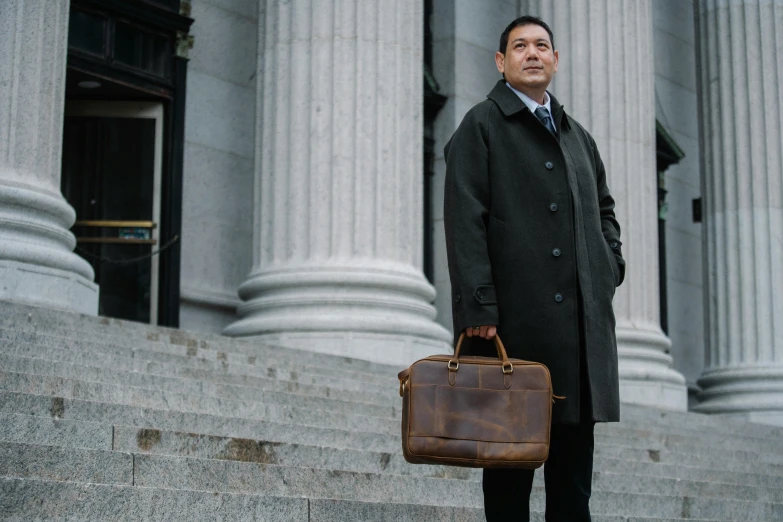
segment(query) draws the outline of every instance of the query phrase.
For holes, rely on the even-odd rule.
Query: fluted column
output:
[[[75,213],[62,196],[60,190],[62,135],[69,7],[69,0],[3,0],[0,4],[0,299],[15,300],[31,304],[97,314],[98,288],[93,282],[93,270],[87,262],[73,253],[75,238],[69,231],[75,219]]]
[[[264,14],[259,33],[259,65],[253,265],[251,274],[238,290],[243,303],[238,310],[239,319],[224,331],[229,335],[261,337],[284,345],[396,364],[410,364],[414,358],[448,350],[450,334],[435,322],[434,290],[422,274],[423,201],[422,130],[422,2],[418,0],[260,0],[259,12]]]
[[[622,228],[623,254],[627,261],[627,275],[614,300],[619,360],[621,401],[680,410],[687,409],[687,396],[684,377],[672,368],[669,338],[660,330],[657,216],[657,179],[655,161],[655,122],[651,0],[520,0],[521,12],[539,15],[551,26],[560,56],[559,70],[552,85],[552,91],[567,111],[585,126],[595,139],[606,168],[609,186],[616,203],[616,213]]]
[[[748,415],[754,420],[783,424],[783,153],[783,83],[783,1],[762,0],[739,2],[699,0],[696,4],[699,57],[703,173],[704,229],[707,289],[707,366],[699,382],[702,388],[697,409],[704,412]]]

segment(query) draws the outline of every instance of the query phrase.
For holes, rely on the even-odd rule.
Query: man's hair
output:
[[[505,55],[508,43],[509,35],[513,29],[520,26],[533,25],[537,25],[544,28],[548,33],[553,50],[555,49],[554,42],[553,33],[551,29],[543,20],[538,17],[529,15],[525,15],[513,20],[506,28],[501,35],[500,40],[499,51]]]

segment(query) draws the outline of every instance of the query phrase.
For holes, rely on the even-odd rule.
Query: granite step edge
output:
[[[340,412],[348,416],[358,408],[363,410],[362,415],[386,420],[390,422],[386,429],[396,430],[395,423],[399,417],[399,407],[395,405],[395,401],[386,406],[339,399],[274,391],[258,392],[267,396],[259,401],[257,396],[250,399],[246,397],[233,397],[225,398],[217,391],[201,394],[192,391],[185,396],[160,386],[151,388],[131,385],[117,386],[114,380],[106,378],[97,381],[90,379],[77,379],[62,377],[55,370],[48,368],[36,369],[25,372],[0,372],[5,377],[12,377],[17,380],[35,376],[37,381],[41,381],[43,376],[63,383],[91,385],[115,389],[120,393],[148,393],[148,399],[153,396],[172,400],[187,397],[187,403],[191,405],[194,399],[201,399],[206,402],[224,402],[241,404],[242,409],[251,406],[258,407],[275,405],[316,411],[320,409]],[[634,430],[648,433],[657,432],[659,436],[684,439],[698,437],[701,441],[705,438],[702,432],[680,427],[673,432],[669,426],[634,426],[632,427],[620,426],[615,430],[624,431]],[[749,440],[735,434],[734,438],[744,441],[746,449],[752,449],[757,452],[771,450],[777,453],[781,448],[778,442],[766,439],[754,440],[752,448],[748,446]],[[246,393],[247,388],[237,386],[223,389]],[[178,384],[184,381],[163,379],[161,383],[171,385]],[[22,358],[23,364],[40,364],[38,360]],[[283,404],[287,401],[298,401],[306,403],[304,406],[295,404]],[[719,437],[712,442],[724,441],[725,437]],[[198,387],[199,381],[189,381],[194,386]],[[178,391],[182,391],[181,387],[173,386]],[[32,373],[36,370],[43,373]]]
[[[128,404],[132,402],[149,407],[174,411],[187,411],[207,413],[214,410],[230,412],[232,417],[257,418],[277,412],[282,415],[287,411],[317,419],[323,417],[328,425],[330,417],[344,416],[348,421],[361,423],[365,421],[383,426],[384,433],[395,430],[398,422],[393,406],[384,406],[276,392],[265,392],[268,396],[263,400],[252,400],[242,396],[228,397],[154,389],[63,377],[38,373],[8,372],[0,370],[0,390],[86,400],[93,400],[97,397],[107,397],[106,402]],[[382,414],[387,408],[390,414]]]
[[[18,378],[18,383],[4,384],[2,388],[9,391],[31,392],[40,396],[52,396],[94,401],[99,397],[109,403],[141,406],[154,409],[167,409],[174,412],[184,412],[228,415],[235,418],[281,420],[281,415],[298,425],[329,429],[334,427],[335,422],[351,422],[356,431],[383,436],[396,435],[399,421],[391,417],[382,417],[336,412],[324,412],[317,409],[209,397],[185,396],[167,392],[152,392],[148,390],[66,379],[55,377],[9,374],[0,373],[0,379],[10,375]],[[730,448],[731,455],[741,455],[734,442],[726,442],[725,437],[705,441],[703,435],[694,433],[672,434],[664,429],[648,430],[620,426],[602,435],[637,445],[641,443],[653,449],[664,449],[673,447],[688,446],[698,450],[707,442],[715,443],[719,440]],[[753,448],[747,447],[741,453],[755,460],[769,459],[768,448]]]
[[[20,392],[0,392],[0,406],[7,414],[25,414],[47,421],[54,417],[67,421],[79,421],[90,422],[98,420],[109,425],[128,424],[145,428],[160,429],[166,431],[184,431],[220,436],[247,438],[263,438],[272,442],[290,442],[307,444],[311,441],[317,441],[319,445],[350,449],[352,444],[368,445],[375,451],[398,453],[400,441],[397,433],[354,432],[332,427],[312,427],[303,431],[300,424],[240,417],[211,413],[175,411],[136,405],[55,397],[45,394],[35,394]],[[597,439],[598,446],[613,447],[625,452],[632,451],[638,454],[646,454],[646,460],[669,460],[671,455],[684,454],[691,460],[710,459],[728,466],[735,462],[743,464],[750,461],[752,456],[766,468],[779,469],[779,465],[769,462],[769,457],[761,454],[743,454],[738,458],[725,452],[703,452],[703,447],[676,444],[672,447],[663,447],[657,441],[606,437],[599,435]],[[295,434],[292,441],[290,434]]]
[[[0,342],[0,352],[15,356],[34,357],[51,360],[64,360],[78,363],[78,360],[96,356],[95,362],[115,360],[126,367],[137,368],[137,371],[150,371],[143,368],[160,367],[173,372],[200,378],[207,376],[272,379],[282,382],[289,382],[328,387],[353,391],[372,391],[376,393],[383,393],[394,388],[397,382],[396,375],[389,375],[386,384],[379,384],[378,375],[363,376],[354,372],[350,373],[322,367],[310,367],[292,364],[276,364],[272,361],[256,357],[245,357],[237,358],[215,354],[211,358],[205,357],[201,353],[176,350],[162,351],[148,348],[119,349],[105,346],[91,347],[87,349],[68,347],[50,347],[32,344],[23,347]]]
[[[31,442],[69,447],[100,449],[111,449],[130,452],[247,461],[285,465],[297,465],[302,452],[312,456],[308,464],[319,468],[410,475],[422,475],[465,479],[471,475],[466,468],[408,465],[402,458],[398,439],[389,440],[388,448],[369,450],[357,447],[338,447],[332,442],[345,437],[335,432],[331,442],[322,438],[299,444],[280,437],[276,440],[221,435],[207,431],[197,432],[155,428],[147,424],[143,426],[125,425],[113,421],[102,424],[75,420],[54,420],[47,417],[0,412],[0,417],[9,429],[0,438],[10,442]],[[678,478],[674,463],[669,462],[659,463],[643,457],[650,451],[633,448],[634,458],[616,458],[611,455],[619,449],[612,445],[605,445],[598,441],[596,456],[596,471],[602,471],[602,464],[632,468],[632,473],[667,478]],[[709,480],[718,471],[726,471],[754,477],[752,486],[761,481],[783,480],[783,473],[775,474],[779,468],[767,464],[749,466],[743,461],[716,461],[712,458],[708,462],[722,465],[718,470],[696,465],[678,465],[676,468],[699,475],[690,478],[695,481],[706,477],[710,482],[732,483],[728,480]],[[70,424],[80,428],[82,424],[101,427],[102,438],[90,433],[86,436],[65,431]],[[661,467],[668,467],[668,473],[661,473]],[[628,472],[628,469],[607,471]],[[316,459],[321,459],[321,463],[315,465]]]
[[[264,520],[268,522],[332,522],[339,520],[347,522],[359,521],[388,522],[425,521],[432,522],[484,522],[483,509],[365,502],[328,499],[313,499],[225,493],[221,494],[131,486],[111,486],[6,478],[0,478],[0,491],[13,494],[20,501],[6,509],[4,520],[30,522],[31,518],[43,516],[48,520],[50,514],[64,511],[81,520],[126,521],[128,512],[132,511],[141,519],[148,520],[235,521]],[[686,522],[686,519],[675,518],[607,516],[593,514],[593,522]],[[531,514],[531,522],[544,522],[543,511],[534,505]],[[687,518],[687,522],[725,522],[730,519]]]
[[[240,391],[247,393],[274,393],[287,394],[298,397],[306,397],[386,407],[397,405],[397,390],[390,386],[385,395],[367,390],[357,391],[331,388],[327,386],[303,384],[257,377],[257,387],[250,382],[239,383],[220,380],[202,379],[191,376],[150,372],[99,364],[95,361],[83,361],[75,362],[64,359],[17,355],[10,355],[0,350],[0,368],[7,372],[47,375],[109,384],[120,382],[128,386],[163,390],[172,388],[182,390],[193,388],[202,389],[202,395],[218,396],[222,392]]]
[[[254,463],[217,461],[210,459],[133,454],[133,485],[167,489],[183,489],[198,491],[268,494],[271,489],[274,496],[307,496],[313,498],[342,498],[348,500],[377,497],[376,502],[399,502],[403,499],[416,498],[418,504],[456,505],[480,492],[480,485],[477,481],[466,489],[452,479],[420,477],[407,477],[274,465],[258,465]],[[638,496],[649,499],[651,489],[664,489],[663,493],[651,495],[661,497],[673,497],[686,496],[675,489],[702,484],[694,481],[680,481],[607,473],[600,473],[594,480],[594,498],[612,495],[625,495],[627,502]],[[716,502],[748,502],[741,498],[728,498],[724,495],[728,489],[724,488],[714,496],[701,492],[698,499]],[[639,491],[620,490],[616,485],[640,482],[647,483],[638,487]],[[601,483],[613,476],[616,489],[603,488]],[[114,452],[94,452],[81,451],[78,457],[91,453],[105,458]],[[754,499],[754,503],[780,506],[779,502]],[[53,480],[50,472],[46,480]],[[40,447],[34,449],[41,453]]]
[[[144,350],[164,355],[175,354],[181,357],[194,357],[219,363],[231,360],[245,362],[249,360],[265,360],[281,366],[306,368],[312,370],[349,373],[362,380],[369,382],[381,375],[395,376],[401,368],[379,365],[378,369],[369,362],[369,371],[346,364],[326,365],[321,361],[310,365],[309,358],[303,358],[294,350],[276,347],[271,353],[254,353],[223,351],[215,347],[199,345],[170,344],[154,341],[118,343],[116,335],[110,336],[104,341],[81,337],[61,337],[46,331],[35,331],[29,332],[14,330],[5,330],[0,327],[0,342],[9,345],[20,342],[45,346],[52,348],[64,346],[74,350],[90,350],[124,352],[130,352],[136,350]]]

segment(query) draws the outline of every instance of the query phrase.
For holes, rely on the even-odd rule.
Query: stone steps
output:
[[[79,450],[23,444],[0,443],[0,475],[7,477],[121,485],[171,490],[176,489],[225,493],[261,494],[265,496],[323,498],[378,503],[410,503],[432,506],[480,508],[480,482],[424,477],[408,477],[249,462],[155,455],[135,454],[113,451]],[[741,507],[760,515],[783,516],[783,504],[779,503],[780,490],[651,477],[600,472],[593,475],[593,509],[598,513],[610,514],[617,509],[616,502],[622,498],[624,516],[647,516],[662,515],[661,510],[651,513],[649,506],[654,499],[658,509],[662,509],[672,518],[685,499],[692,498],[691,515],[701,516],[693,508],[718,517],[732,516]]]
[[[138,357],[127,357],[88,350],[84,348],[66,350],[29,344],[19,347],[0,341],[0,353],[83,364],[88,361],[90,366],[102,366],[164,376],[220,383],[230,383],[262,389],[274,389],[306,394],[311,393],[328,397],[337,395],[337,390],[349,389],[361,391],[366,402],[397,405],[399,401],[396,393],[397,379],[389,376],[388,384],[367,390],[363,380],[354,381],[352,376],[340,379],[297,373],[293,381],[288,374],[271,367],[256,368],[246,363],[227,365],[225,360],[219,361],[204,359],[199,356],[182,356],[155,351],[135,350],[129,353]],[[688,425],[700,424],[709,427],[711,431],[741,436],[783,439],[783,430],[775,427],[729,420],[719,423],[709,416],[691,413],[684,414],[630,406],[626,404],[623,408],[622,420],[653,420],[658,424],[682,425],[684,420]],[[315,384],[319,378],[321,390],[312,390],[307,384]],[[341,394],[340,398],[349,398],[355,394]],[[309,383],[300,383],[305,376],[310,378]],[[324,392],[324,385],[334,393]],[[284,385],[276,384],[276,381],[285,381]],[[156,359],[166,359],[161,363]],[[233,370],[242,373],[229,373]]]
[[[257,402],[233,398],[207,396],[79,380],[41,374],[0,371],[0,390],[21,392],[91,401],[104,401],[117,404],[134,405],[150,408],[219,415],[229,415],[237,418],[270,420],[280,422],[292,422],[311,427],[338,427],[349,428],[358,422],[357,429],[381,433],[390,433],[399,429],[397,420],[371,415],[379,413],[378,406],[305,397],[280,394],[279,402],[274,401],[277,397],[266,397],[267,402]],[[356,413],[351,412],[352,406]]]
[[[482,520],[479,469],[408,465],[401,456],[399,437],[400,400],[397,394],[397,368],[253,342],[0,303],[0,466],[0,520],[40,520],[71,517],[81,520],[222,520]],[[597,425],[592,510],[598,522],[727,521],[783,520],[783,429],[697,415],[623,405],[621,424]],[[538,472],[531,501],[533,520],[543,521],[543,480]]]
[[[258,382],[252,380],[241,383],[243,385],[238,388],[241,391],[248,391],[247,388],[252,387],[258,383],[261,387],[260,389],[273,390],[281,390],[285,389],[299,395],[308,394],[312,394],[323,397],[337,396],[341,399],[351,399],[351,394],[340,391],[334,391],[329,388],[293,385],[289,382],[276,386],[276,381],[272,379],[265,379]],[[718,433],[730,433],[735,436],[750,437],[756,437],[756,434],[751,433],[747,433],[746,426],[757,426],[750,424],[743,424],[738,427],[742,429],[735,429],[736,423],[728,422],[725,426],[721,425],[717,426],[713,419],[711,427],[707,422],[711,432]],[[636,412],[640,410],[624,407],[623,415],[623,419],[645,421],[654,419],[656,423],[663,424],[668,423],[643,410],[645,416],[639,416]],[[395,396],[390,398],[377,395],[370,394],[366,395],[377,403],[391,404],[394,407],[399,404],[399,399]],[[668,414],[667,417],[672,417],[669,422],[674,427],[681,425],[684,418],[678,418]],[[689,425],[691,420],[695,421],[704,418],[705,420],[710,419],[706,416],[693,414],[688,414]],[[55,375],[66,373],[70,375],[79,375],[79,371],[71,371],[65,372],[63,368],[59,368],[59,373],[54,372]],[[178,381],[174,380],[169,382],[169,384],[173,383],[173,387],[181,391],[183,388]],[[196,383],[201,389],[198,391],[203,393],[203,388],[208,381],[196,381]],[[109,380],[116,383],[114,376],[110,374],[109,376],[104,376],[103,381]],[[137,375],[130,376],[138,381],[144,379]],[[192,382],[196,379],[189,378],[183,380]],[[213,396],[217,393],[213,390],[209,395]],[[31,352],[34,351],[34,346],[27,351]],[[774,437],[779,440],[783,440],[783,438]],[[772,430],[779,431],[776,427]],[[394,395],[391,392],[386,395]],[[7,364],[3,367],[10,367]],[[0,352],[4,349],[0,347]],[[115,361],[109,361],[113,364]],[[769,440],[769,437],[763,440]],[[232,387],[228,389],[236,389]]]
[[[167,430],[263,440],[275,442],[284,441],[298,444],[323,445],[339,448],[361,448],[368,451],[395,452],[401,451],[399,439],[390,435],[347,430],[308,427],[304,430],[300,424],[279,423],[255,419],[236,418],[223,415],[197,413],[77,400],[23,393],[12,393],[0,392],[0,411],[2,415],[19,414],[32,418],[29,422],[38,422],[36,429],[44,430],[54,422],[79,422],[97,420],[108,425],[123,424]],[[52,419],[52,411],[64,411],[64,418]]]
[[[683,414],[623,405],[622,420],[653,420],[659,424],[669,424],[674,427],[682,425],[684,420],[687,425],[703,424],[716,433],[729,433],[735,436],[747,436],[783,440],[783,431],[779,428],[729,420],[718,422],[706,415],[689,413]],[[233,376],[224,372],[226,367],[225,361],[212,362],[195,357],[173,356],[178,358],[176,364],[183,364],[186,360],[202,365],[197,375],[178,375],[187,379],[205,378],[219,382],[230,382]],[[158,363],[147,359],[142,365],[147,364],[153,366],[151,373],[171,376],[183,370],[172,363]],[[342,384],[330,378],[327,383],[339,385],[342,390],[344,385],[355,390],[363,388],[364,382],[344,378]],[[257,381],[251,377],[240,383],[246,387],[253,387],[260,384],[261,388],[276,386],[268,380]],[[396,379],[388,379],[392,384],[376,389],[385,391],[388,395],[392,395],[390,404],[395,404],[399,402],[395,394],[388,393],[392,386],[396,391]],[[61,349],[49,349],[49,351],[38,355],[62,359],[68,355],[63,355]],[[37,347],[27,347],[13,353],[23,353],[29,356]],[[289,381],[284,372],[277,372],[273,379]],[[292,385],[286,384],[291,391],[307,390],[306,386],[298,389],[298,384]],[[160,352],[148,352],[147,355],[152,357],[167,356]],[[7,345],[0,344],[0,351],[8,353]],[[147,373],[144,368],[134,367],[137,372]],[[274,368],[267,367],[264,371],[269,375]],[[368,394],[378,400],[378,394]],[[300,378],[305,375],[300,373],[295,377]]]
[[[0,518],[5,521],[24,522],[58,520],[117,522],[134,520],[157,521],[243,521],[290,522],[294,521],[311,522],[315,520],[312,515],[312,502],[307,499],[284,498],[177,490],[152,489],[133,486],[116,486],[23,479],[6,477],[0,479]]]
[[[362,408],[371,407],[366,404],[290,394],[273,394],[264,398],[272,403],[240,401],[235,397],[226,400],[221,397],[198,395],[199,388],[184,394],[130,386],[69,379],[29,372],[35,370],[40,371],[48,367],[46,361],[17,358],[23,363],[33,365],[24,373],[0,372],[0,389],[87,400],[104,400],[110,396],[113,403],[144,406],[151,408],[177,410],[299,424],[323,428],[341,428],[396,436],[399,428],[395,407],[389,407],[391,418],[375,416],[383,413],[380,406],[370,406],[376,410],[362,412]],[[725,457],[775,463],[783,462],[776,441],[758,441],[754,439],[742,438],[742,450],[738,450],[737,441],[696,430],[675,429],[668,427],[662,432],[649,426],[633,427],[613,425],[598,425],[597,432],[613,442],[623,443],[625,438],[638,439],[645,438],[650,449],[657,450],[692,445],[695,437],[699,443],[710,442],[709,450],[721,450]],[[50,368],[57,373],[79,373],[71,368],[54,365]],[[182,391],[185,386],[175,379],[170,387]],[[131,374],[135,378],[146,377],[140,374]],[[6,364],[14,359],[6,357]],[[107,380],[115,383],[113,376]]]
[[[271,407],[256,410],[255,416],[249,415],[250,419],[264,418],[268,421],[279,421],[264,424],[260,432],[258,424],[254,425],[253,434],[243,433],[242,437],[268,439],[272,436],[287,435],[297,423],[321,424],[322,429],[334,429],[336,418],[338,429],[336,435],[329,435],[341,439],[346,436],[346,426],[353,425],[354,429],[347,440],[356,441],[360,439],[374,450],[393,452],[399,449],[397,421],[384,421],[386,429],[373,423],[376,419],[353,415],[342,416],[330,413],[325,415],[317,410],[286,408],[279,414],[281,408]],[[736,450],[737,442],[722,441],[730,450],[703,445],[704,435],[698,434],[698,440],[693,441],[694,434],[673,434],[666,430],[657,432],[648,427],[644,429],[629,428],[613,425],[599,425],[598,430],[604,441],[623,446],[633,446],[657,453],[657,459],[663,451],[678,450],[708,459],[747,461],[766,465],[780,464],[780,454],[769,454],[767,447],[752,451]],[[111,394],[117,387],[80,382],[74,382],[73,387],[79,398],[104,399],[113,396],[113,402],[121,404],[144,404],[149,395],[147,391],[120,387],[121,399],[127,399],[126,403]],[[36,393],[69,397],[68,390],[50,389],[51,379],[46,377],[15,374],[19,379],[35,387]],[[221,423],[235,423],[237,419],[227,419],[226,415],[231,412],[225,407],[226,402],[219,402],[217,407],[212,399],[208,398],[207,411],[202,413],[217,414]],[[152,408],[158,408],[159,418],[169,414],[159,410],[177,406],[176,396],[167,395],[169,402],[161,401],[166,404],[153,404]],[[41,415],[52,409],[51,399],[44,399],[44,403],[35,405]],[[176,430],[200,431],[207,427],[162,426]],[[196,397],[189,398],[204,407],[203,401],[199,403]],[[148,427],[150,423],[136,423]],[[310,441],[296,440],[301,444]],[[199,412],[198,407],[190,410]],[[0,373],[1,383],[4,374]]]
[[[293,406],[315,408],[338,412],[350,411],[379,417],[392,415],[400,408],[401,402],[393,396],[395,389],[383,396],[307,385],[291,385],[282,381],[266,380],[261,387],[222,383],[213,381],[120,370],[114,368],[10,355],[0,352],[0,368],[9,373],[22,373],[69,378],[83,381],[146,389],[153,391],[170,392],[253,402],[281,404]]]
[[[262,520],[266,522],[324,522],[347,521],[400,522],[484,522],[483,511],[477,508],[468,508],[361,502],[327,499],[294,498],[179,490],[154,489],[135,486],[114,486],[9,478],[0,478],[0,498],[20,499],[12,504],[5,504],[0,499],[0,517],[9,522],[27,522],[60,518],[66,513],[70,520],[116,522],[134,520],[157,521],[171,521],[176,520],[233,522]],[[594,522],[686,522],[683,518],[636,517],[593,515]],[[544,522],[542,509],[531,512],[531,522]],[[719,522],[720,519],[706,519],[687,517],[688,522]]]
[[[687,413],[688,424],[693,424],[700,419],[704,419],[710,427],[712,431],[718,430],[722,432],[727,432],[726,428],[730,428],[729,432],[735,435],[744,435],[768,437],[772,436],[783,439],[783,429],[750,423],[739,423],[735,421],[729,421],[718,423],[709,421],[709,416]],[[641,411],[648,418],[658,416],[660,421],[668,417],[672,419],[674,426],[683,421],[677,412],[659,412],[644,408],[641,409],[632,407],[628,405],[624,405],[623,410],[623,419],[635,418],[628,416]],[[196,378],[201,378],[212,373],[210,378],[214,378],[217,370],[224,371],[226,364],[226,360],[218,360],[219,365],[215,366],[202,366],[201,371]],[[175,363],[181,364],[185,361],[198,361],[197,364],[206,363],[204,364],[209,365],[208,360],[192,356],[179,356],[179,360]],[[388,393],[389,388],[396,387],[396,379],[388,376],[387,380],[390,384],[376,389],[381,393],[385,392]],[[347,384],[354,389],[361,388],[365,385],[361,382],[354,382],[352,378],[343,380],[343,384]],[[172,363],[166,367],[165,362],[162,369],[162,373],[166,374],[166,370],[176,372],[175,367]],[[157,357],[166,355],[160,352],[147,352],[147,356]],[[153,365],[159,363],[147,359],[148,364]],[[25,353],[28,357],[32,348],[27,348]],[[230,379],[230,375],[221,375],[220,377]],[[329,384],[339,384],[334,380],[330,380]],[[274,368],[267,367],[264,371],[274,370]],[[0,342],[0,351],[5,349]],[[257,384],[250,380],[246,384]],[[142,369],[136,368],[137,371],[143,371]],[[151,370],[156,373],[159,370]],[[229,353],[228,357],[234,355]],[[282,380],[287,380],[284,376]],[[395,395],[393,400],[397,400]],[[376,379],[378,377],[369,377]],[[365,375],[362,379],[367,378]],[[178,347],[173,345],[175,349]],[[209,353],[209,349],[205,352]],[[279,376],[274,377],[279,379]]]
[[[64,338],[85,339],[114,346],[133,348],[143,343],[155,343],[207,351],[262,356],[277,360],[320,367],[348,369],[357,372],[379,375],[396,375],[402,368],[355,359],[280,347],[248,339],[232,338],[210,334],[192,333],[165,327],[157,327],[128,321],[71,314],[35,307],[29,307],[0,301],[0,328],[21,333],[32,333],[37,332]]]
[[[396,372],[392,371],[387,374],[368,373],[338,366],[310,366],[304,361],[294,361],[268,354],[252,355],[202,348],[140,340],[133,347],[119,346],[115,343],[89,341],[82,338],[56,336],[34,332],[15,332],[0,328],[0,349],[12,355],[34,356],[33,351],[43,358],[94,355],[98,358],[116,357],[119,363],[138,371],[144,371],[147,365],[165,365],[179,371],[185,370],[206,372],[210,375],[229,374],[245,375],[334,387],[344,386],[348,389],[383,393],[397,384]]]
[[[316,468],[373,473],[432,476],[470,480],[480,480],[480,472],[465,468],[434,466],[412,466],[407,464],[399,453],[375,452],[239,438],[115,425],[112,432],[110,445],[113,450],[121,451],[262,463],[296,467],[311,466]],[[783,470],[774,467],[749,464],[743,461],[725,462],[711,469],[695,466],[664,464],[643,460],[644,454],[638,451],[634,458],[617,458],[614,454],[617,447],[599,444],[596,449],[596,471],[710,482],[759,487],[783,487]],[[53,442],[49,439],[47,443],[62,446],[80,445],[83,439],[77,439],[72,443],[64,438]],[[19,438],[18,442],[35,442],[29,434],[26,438]],[[10,415],[3,419],[9,425],[16,424]],[[106,440],[98,449],[107,447]]]
[[[393,474],[424,474],[455,478],[475,478],[468,469],[431,466],[410,466],[401,458],[398,438],[390,436],[383,444],[385,451],[368,451],[366,445],[355,445],[357,436],[345,438],[346,432],[321,432],[315,446],[312,439],[298,444],[291,425],[277,429],[277,439],[261,437],[269,428],[258,423],[238,436],[233,419],[218,418],[219,425],[209,425],[210,417],[197,424],[181,423],[162,427],[156,420],[169,418],[168,412],[148,411],[141,413],[106,405],[92,404],[82,416],[90,419],[104,418],[105,428],[94,422],[84,422],[84,427],[80,426],[80,421],[72,419],[73,406],[62,404],[66,419],[51,419],[51,401],[44,397],[4,397],[2,410],[9,411],[8,405],[17,406],[14,411],[26,414],[0,413],[0,418],[7,427],[0,439],[75,447],[147,452],[208,458],[251,458],[255,461],[298,466],[308,462],[315,467]],[[783,466],[744,459],[728,459],[719,454],[702,456],[686,450],[656,452],[654,460],[650,458],[651,450],[604,443],[600,437],[596,447],[596,470],[667,477],[761,486],[783,486]],[[100,407],[114,409],[114,414],[98,413]],[[736,474],[742,475],[744,482],[737,482]],[[136,426],[123,425],[136,420]]]

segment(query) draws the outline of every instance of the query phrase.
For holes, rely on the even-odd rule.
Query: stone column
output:
[[[720,0],[698,0],[696,7],[703,170],[704,252],[706,262],[707,366],[699,383],[703,389],[697,411],[748,416],[753,420],[783,425],[783,153],[783,132],[780,125],[783,120],[783,1],[760,0],[739,2]]]
[[[238,309],[239,319],[225,330],[227,335],[256,337],[288,346],[407,366],[416,358],[449,350],[450,334],[435,322],[434,290],[422,274],[423,229],[422,84],[422,2],[418,0],[260,0],[259,73],[257,108],[253,269],[238,291],[243,303]]]
[[[619,359],[621,401],[678,410],[687,409],[687,395],[684,377],[672,368],[669,338],[660,330],[657,219],[657,176],[655,162],[655,121],[651,0],[520,0],[520,12],[538,15],[551,26],[560,56],[559,70],[552,85],[552,91],[566,108],[595,138],[606,168],[610,189],[616,201],[616,214],[622,228],[623,254],[627,261],[626,280],[618,290],[614,302]]]
[[[0,298],[96,315],[98,305],[98,287],[93,282],[94,275],[91,265],[73,253],[75,238],[69,231],[75,219],[75,213],[62,196],[60,190],[61,161],[69,7],[69,0],[3,0],[0,4]]]

